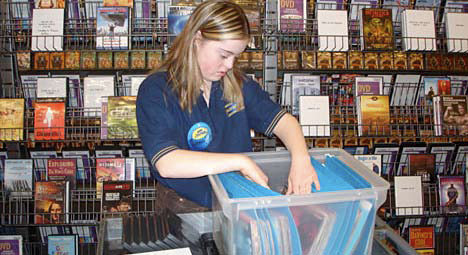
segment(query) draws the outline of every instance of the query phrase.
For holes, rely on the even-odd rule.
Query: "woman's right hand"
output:
[[[245,155],[241,155],[242,158],[240,172],[248,179],[264,187],[269,189],[268,182],[268,178],[261,169],[252,159]]]

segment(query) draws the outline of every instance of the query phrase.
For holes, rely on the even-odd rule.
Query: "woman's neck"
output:
[[[209,107],[210,97],[211,86],[211,82],[205,81],[204,81],[201,87],[202,93],[206,103],[207,107]]]

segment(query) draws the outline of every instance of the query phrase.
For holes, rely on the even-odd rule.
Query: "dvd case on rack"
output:
[[[34,9],[33,12],[32,22],[32,26],[31,51],[63,51],[64,20],[64,9]]]
[[[69,183],[65,181],[41,181],[39,182],[35,182],[34,206],[35,224],[53,224],[68,223],[69,215]]]
[[[361,48],[363,50],[393,50],[394,46],[394,36],[392,18],[392,9],[383,9],[365,8],[361,10],[361,31],[362,35]]]
[[[281,32],[288,33],[296,33],[305,32],[307,13],[306,0],[294,0],[290,1],[277,1],[278,6],[277,10],[278,14],[278,27]]]
[[[129,41],[130,29],[130,8],[123,6],[116,6],[112,7],[97,7],[97,13],[96,24],[97,28],[96,35],[96,49],[103,50],[107,49],[120,50],[128,50],[130,47]]]
[[[175,36],[179,35],[182,31],[186,23],[194,10],[195,10],[196,6],[178,5],[173,5],[168,7],[168,33],[171,35]]]
[[[1,249],[0,250],[0,254],[13,255],[23,255],[23,236],[21,235],[0,235],[0,245]]]
[[[109,96],[114,96],[114,82],[115,76],[97,76],[93,77],[84,77],[84,90],[83,95],[85,111],[84,114],[89,117],[96,116],[100,117],[101,113],[100,109],[102,98]]]
[[[369,155],[355,154],[354,157],[365,165],[367,168],[380,176],[381,176],[382,160],[382,155]]]
[[[5,164],[4,183],[5,189],[9,194],[10,198],[31,197],[33,188],[33,163],[31,159],[6,159]]]
[[[128,212],[132,211],[133,191],[133,181],[104,181],[102,188],[102,205],[101,212],[106,213]]]
[[[343,10],[318,10],[317,13],[318,39],[319,51],[348,51],[349,48],[348,43],[348,26],[347,11]]]
[[[0,110],[1,108],[0,122],[2,125],[0,128],[0,141],[19,141],[23,139],[24,117],[25,99],[12,99],[2,98],[0,101]]]
[[[103,189],[103,183],[106,181],[121,181],[125,180],[125,158],[96,158],[96,197],[101,200]]]
[[[441,210],[445,213],[463,213],[465,210],[466,201],[465,200],[465,181],[463,176],[439,176],[438,182],[439,186],[439,194]]]
[[[394,182],[395,188],[395,200],[396,214],[397,216],[410,215],[423,215],[423,194],[422,187],[421,176],[395,176]]]
[[[399,144],[387,143],[383,144],[375,144],[374,147],[373,154],[378,155],[382,155],[382,175],[391,175],[389,176],[395,175],[396,170],[398,154],[399,150]]]
[[[81,181],[86,180],[90,180],[91,176],[91,161],[90,154],[89,150],[85,149],[81,149],[77,148],[78,149],[70,148],[64,148],[66,149],[62,150],[62,154],[63,158],[69,158],[76,159],[76,179]]]
[[[39,98],[67,98],[67,78],[63,77],[57,78],[59,77],[51,78],[39,77],[37,80],[37,88],[36,97]]]
[[[107,108],[108,106],[107,123],[107,138],[110,139],[123,138],[130,139],[134,139],[138,138],[138,130],[136,120],[136,96],[123,96],[121,97],[108,97]]]
[[[62,52],[51,52],[50,55],[50,68],[53,70],[64,70],[64,53]]]
[[[48,238],[48,244],[47,242],[48,250],[48,254],[52,254],[57,255],[61,254],[72,255],[78,255],[78,247],[79,249],[78,242],[78,236],[76,235],[49,235]]]
[[[47,161],[47,181],[65,181],[69,182],[70,188],[74,189],[76,186],[76,179],[77,159],[52,158],[48,158]]]
[[[443,175],[447,175],[450,173],[451,165],[451,161],[454,155],[456,149],[455,144],[451,143],[431,143],[429,144],[428,145],[428,152],[434,155],[435,155],[435,165],[436,173],[439,174]]]
[[[409,175],[408,162],[408,155],[413,154],[422,154],[426,153],[427,148],[425,143],[423,142],[402,142],[400,146],[399,156],[398,161],[398,168],[396,174],[399,175],[405,175],[405,176]]]
[[[302,129],[304,136],[330,136],[330,131],[329,100],[328,96],[309,96],[299,96],[299,119]]]
[[[408,155],[408,166],[410,175],[415,176],[422,176],[422,183],[427,183],[434,182],[436,174],[435,168],[436,160],[434,154],[429,154],[425,153],[423,154],[412,154]]]
[[[37,181],[46,181],[47,179],[47,160],[50,158],[57,158],[58,156],[57,152],[53,149],[46,149],[38,148],[36,149],[32,149],[29,151],[30,157],[33,161],[34,171],[34,180]]]
[[[36,140],[61,140],[65,139],[65,102],[61,101],[49,102],[40,102],[36,101],[34,104],[34,135]]]

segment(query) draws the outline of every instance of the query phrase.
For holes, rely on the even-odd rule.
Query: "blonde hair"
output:
[[[200,90],[203,83],[203,77],[197,61],[195,41],[198,30],[203,39],[220,41],[223,40],[250,40],[250,30],[248,21],[241,7],[230,1],[226,0],[210,0],[200,4],[194,11],[184,27],[181,33],[175,40],[165,60],[162,64],[159,70],[166,70],[168,75],[168,79],[179,100],[182,109],[192,111],[192,106],[196,104],[197,99],[200,95]],[[227,72],[225,76],[220,80],[223,87],[224,99],[228,102],[238,104],[238,109],[242,109],[244,105],[242,94],[242,87],[243,75],[234,62],[233,68]]]

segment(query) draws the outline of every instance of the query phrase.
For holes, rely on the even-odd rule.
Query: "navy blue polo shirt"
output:
[[[151,163],[151,171],[160,183],[176,191],[180,195],[203,206],[211,207],[211,186],[207,177],[191,178],[162,178],[155,169],[155,163],[162,157],[173,150],[182,149],[211,152],[230,153],[248,152],[252,151],[250,128],[271,137],[274,128],[285,112],[280,106],[272,101],[269,96],[257,83],[250,79],[246,80],[243,85],[244,109],[238,109],[237,105],[226,102],[223,98],[223,89],[219,82],[214,82],[211,87],[209,108],[201,93],[192,109],[192,113],[181,109],[178,99],[167,81],[166,72],[159,72],[148,76],[142,83],[139,89],[136,109],[139,132],[145,155]]]

